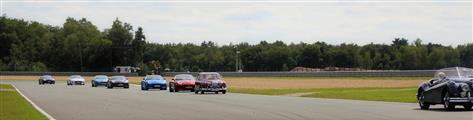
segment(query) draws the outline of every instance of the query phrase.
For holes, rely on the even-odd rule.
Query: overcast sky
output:
[[[473,43],[472,36],[472,0],[465,2],[350,2],[238,2],[122,2],[17,2],[4,0],[2,6],[2,12],[10,17],[36,21],[61,27],[67,17],[80,18],[85,18],[91,21],[101,30],[111,27],[112,21],[116,18],[131,24],[136,28],[142,26],[148,41],[162,43],[194,43],[199,44],[205,40],[215,41],[218,45],[233,43],[246,42],[253,44],[259,43],[262,39],[271,42],[281,40],[287,43],[297,43],[302,42],[311,43],[322,41],[332,44],[349,43],[363,44],[380,43],[390,44],[395,37],[403,37],[412,40],[420,37],[425,43],[430,42],[456,46],[460,44]]]

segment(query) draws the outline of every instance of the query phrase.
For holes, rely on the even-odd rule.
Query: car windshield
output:
[[[71,78],[81,78],[83,77],[79,76],[74,75],[74,76],[69,77]]]
[[[145,79],[146,80],[162,80],[163,79],[162,76],[158,75],[148,75],[150,76],[146,76]]]
[[[94,78],[99,79],[107,79],[107,76],[97,76]]]
[[[441,73],[442,71],[446,76],[448,78],[473,78],[473,69],[469,68],[459,67],[453,67],[451,68],[447,68],[441,69],[437,71],[436,70],[435,77],[436,78],[437,78],[437,74]]]
[[[123,76],[113,76],[112,75],[111,80],[125,80],[127,79]]]
[[[54,77],[47,75],[43,76],[42,77],[42,78],[47,79],[52,79]]]
[[[218,74],[201,74],[200,77],[201,79],[210,80],[219,80],[220,79],[220,75]]]
[[[193,76],[189,75],[177,75],[175,78],[175,80],[194,80]]]

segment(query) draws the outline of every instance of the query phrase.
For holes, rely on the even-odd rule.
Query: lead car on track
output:
[[[473,69],[468,68],[456,67],[446,68],[436,71],[434,78],[421,84],[418,89],[417,98],[421,109],[429,109],[430,105],[443,104],[444,108],[448,111],[450,110],[454,110],[456,105],[462,105],[466,110],[471,110],[473,103],[473,97],[472,93],[473,85]]]

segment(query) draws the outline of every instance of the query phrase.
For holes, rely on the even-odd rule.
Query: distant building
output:
[[[137,67],[127,66],[117,66],[113,68],[114,73],[115,72],[122,73],[135,73],[139,71],[141,69]]]

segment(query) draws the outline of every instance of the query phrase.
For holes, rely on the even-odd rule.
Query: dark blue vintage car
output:
[[[446,68],[436,71],[434,78],[428,81],[424,82],[419,86],[417,94],[417,98],[421,109],[429,109],[430,105],[443,104],[445,110],[449,111],[454,110],[456,105],[462,105],[466,110],[471,110],[473,103],[473,97],[472,93],[473,85],[473,69],[460,67],[454,67],[450,68]]]

